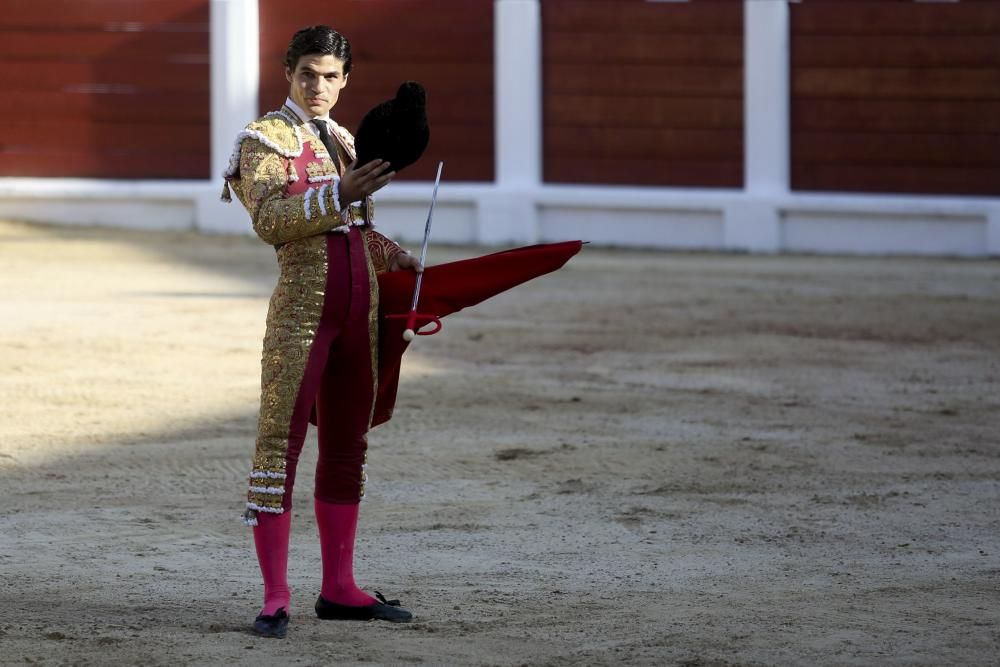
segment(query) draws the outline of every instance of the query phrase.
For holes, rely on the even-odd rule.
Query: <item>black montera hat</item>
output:
[[[372,108],[363,118],[355,136],[358,167],[374,159],[390,161],[391,169],[397,172],[415,162],[421,157],[429,142],[429,130],[426,113],[426,96],[424,88],[418,82],[408,81],[400,86],[395,97]]]

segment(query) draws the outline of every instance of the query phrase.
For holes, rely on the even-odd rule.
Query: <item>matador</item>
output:
[[[284,62],[290,92],[283,107],[250,124],[239,135],[226,175],[225,200],[231,188],[248,212],[257,236],[275,247],[281,274],[270,301],[263,344],[260,412],[244,520],[253,527],[255,547],[264,583],[264,603],[253,628],[263,636],[284,637],[288,629],[290,597],[287,573],[293,482],[311,414],[316,418],[319,448],[314,497],[323,564],[322,589],[314,607],[319,618],[409,621],[412,615],[396,602],[370,596],[354,583],[353,558],[359,503],[365,492],[367,439],[377,390],[378,273],[399,270],[423,271],[418,261],[375,230],[372,194],[392,180],[390,164],[378,160],[356,166],[353,136],[329,117],[351,73],[351,49],[348,40],[328,26],[311,26],[293,35]]]

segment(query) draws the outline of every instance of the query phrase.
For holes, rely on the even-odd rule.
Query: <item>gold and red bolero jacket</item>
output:
[[[222,200],[231,201],[230,188],[234,191],[250,215],[254,230],[263,241],[278,246],[312,236],[329,232],[347,231],[350,225],[361,226],[376,273],[386,272],[393,257],[402,250],[399,246],[374,230],[374,203],[372,197],[348,207],[339,201],[339,177],[335,164],[322,142],[290,108],[283,107],[251,123],[239,134],[226,173]],[[345,128],[331,121],[334,136],[341,149],[340,164],[347,164],[355,159],[354,137]]]

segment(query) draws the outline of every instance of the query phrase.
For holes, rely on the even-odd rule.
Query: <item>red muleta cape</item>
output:
[[[433,321],[432,316],[442,317],[480,303],[489,298],[527,281],[559,269],[582,248],[582,240],[529,246],[425,268],[417,310],[417,328]],[[380,301],[379,368],[378,386],[372,426],[387,422],[392,415],[399,382],[402,356],[409,344],[402,337],[412,301],[416,275],[410,271],[396,271],[379,276]]]

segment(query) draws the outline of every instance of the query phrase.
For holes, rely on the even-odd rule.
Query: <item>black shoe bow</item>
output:
[[[383,604],[399,607],[401,603],[399,599],[387,600],[382,593],[376,590],[375,593],[376,598]]]

